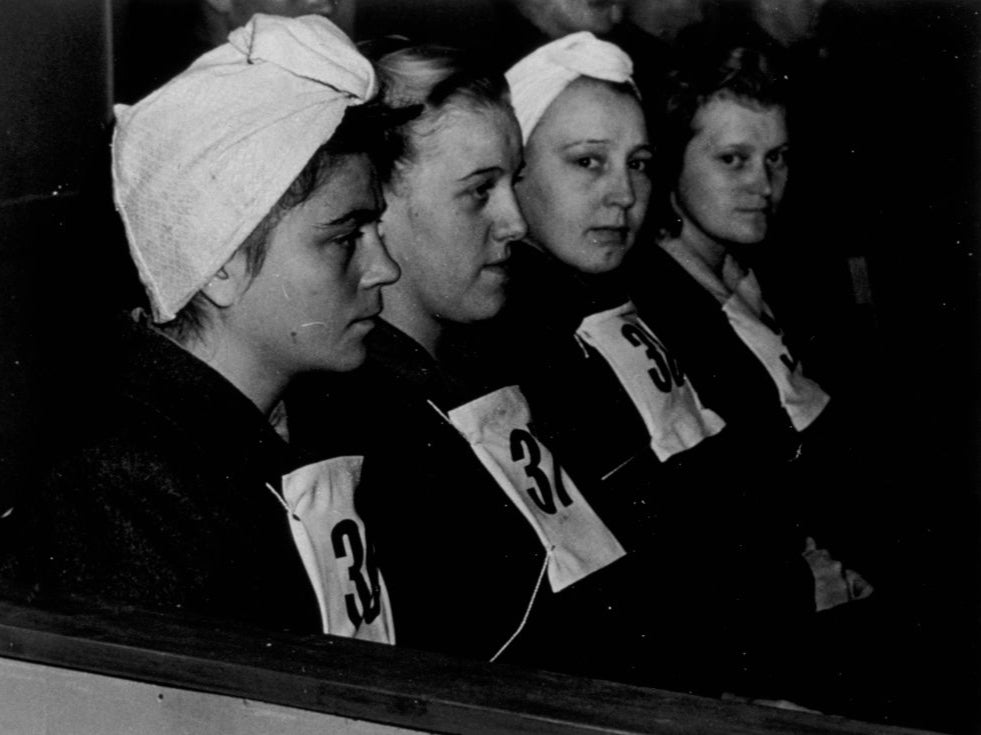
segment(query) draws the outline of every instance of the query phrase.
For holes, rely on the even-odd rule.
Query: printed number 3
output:
[[[548,476],[542,469],[540,465],[542,458],[541,451],[537,442],[529,432],[519,429],[515,429],[511,432],[510,439],[511,457],[514,462],[528,461],[523,468],[526,476],[534,482],[534,486],[527,489],[528,494],[539,508],[546,513],[551,515],[557,512],[557,507],[553,498],[552,488]],[[555,494],[563,506],[567,507],[573,504],[565,489],[561,477],[561,473],[555,473]]]
[[[361,611],[355,601],[355,594],[349,593],[344,596],[349,619],[357,627],[363,622],[370,625],[380,614],[381,600],[378,571],[374,563],[370,547],[366,555],[357,524],[353,519],[345,519],[336,524],[331,535],[334,552],[338,559],[346,557],[345,538],[352,558],[352,563],[348,570],[349,578],[354,584]]]
[[[633,347],[644,347],[646,356],[655,363],[655,367],[650,368],[648,372],[652,381],[659,390],[666,393],[670,392],[672,388],[672,377],[679,388],[684,385],[685,376],[677,362],[665,354],[655,338],[644,329],[635,324],[625,324],[621,330],[623,336]]]

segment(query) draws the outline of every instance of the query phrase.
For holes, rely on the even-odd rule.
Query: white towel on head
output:
[[[523,143],[527,142],[533,130],[555,98],[574,80],[582,76],[618,83],[632,83],[633,64],[629,56],[616,45],[596,38],[592,33],[583,31],[560,38],[540,47],[519,61],[505,73],[510,87],[512,102],[522,133]]]
[[[315,152],[330,139],[348,107],[368,100],[378,89],[373,68],[341,30],[321,15],[290,18],[258,14],[230,35],[227,43],[205,54],[174,79],[131,107],[119,105],[115,108],[117,123],[113,139],[114,200],[124,222],[131,253],[150,298],[155,322],[168,322],[218,271],[280,198]]]

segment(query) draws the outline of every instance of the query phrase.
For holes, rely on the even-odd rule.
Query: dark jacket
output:
[[[631,295],[622,275],[585,276],[530,246],[521,244],[512,247],[512,279],[507,308],[492,327],[512,355],[520,356],[520,382],[533,411],[539,432],[583,489],[588,500],[630,550],[635,579],[656,578],[666,594],[655,612],[642,603],[643,614],[657,621],[658,657],[694,689],[706,684],[709,668],[722,686],[772,691],[772,681],[761,681],[782,666],[783,652],[793,650],[813,609],[813,580],[800,554],[804,542],[776,478],[743,462],[743,449],[728,428],[661,462],[650,448],[648,431],[608,362],[574,335],[584,317],[628,301]],[[706,406],[712,406],[685,360],[669,355]],[[659,313],[638,307],[641,317],[660,339]],[[686,662],[701,655],[702,671],[686,670]]]
[[[399,644],[489,660],[520,625],[531,599],[546,554],[533,531],[486,471],[461,435],[440,415],[486,392],[481,384],[464,384],[439,366],[413,339],[383,321],[368,335],[369,359],[363,367],[348,376],[313,376],[291,388],[287,400],[292,442],[306,447],[335,446],[343,453],[363,454],[366,460],[356,498],[357,511],[373,534],[377,562],[388,586]],[[520,642],[510,655],[519,656]]]
[[[358,510],[374,536],[378,564],[387,582],[400,644],[489,660],[529,614],[525,625],[500,660],[582,675],[717,695],[736,673],[734,648],[747,643],[743,635],[738,644],[725,638],[743,616],[732,597],[719,598],[717,589],[732,561],[719,554],[704,552],[718,543],[711,530],[714,508],[683,530],[677,523],[663,527],[663,538],[643,549],[630,540],[627,556],[555,594],[543,579],[528,611],[546,554],[530,526],[478,461],[466,441],[439,415],[514,381],[519,377],[507,355],[494,355],[504,347],[492,330],[468,326],[439,365],[418,344],[396,329],[384,323],[369,335],[369,362],[352,376],[313,379],[292,389],[288,402],[293,442],[325,442],[367,456],[357,499]],[[606,511],[600,497],[571,475],[601,517]],[[705,564],[677,564],[684,554],[680,538]],[[627,523],[613,531],[629,536]],[[535,432],[541,426],[533,413]],[[621,521],[631,513],[620,510]]]
[[[321,631],[318,603],[291,536],[284,507],[270,488],[280,489],[280,477],[301,464],[252,402],[210,367],[150,328],[127,320],[122,327],[121,361],[85,422],[84,435],[74,436],[74,447],[56,460],[38,495],[16,513],[24,518],[25,542],[21,578],[32,584],[39,599],[68,597],[111,605],[118,604],[240,621],[270,629],[315,632]]]
[[[870,509],[863,506],[862,489],[874,481],[867,473],[873,444],[861,436],[869,425],[867,407],[870,401],[834,367],[838,356],[833,349],[821,349],[827,341],[786,295],[789,286],[761,276],[766,301],[773,308],[787,346],[801,362],[807,376],[817,381],[832,398],[820,415],[804,431],[796,431],[779,401],[777,390],[762,363],[735,333],[717,300],[664,251],[654,245],[632,264],[632,290],[639,308],[653,316],[656,331],[683,362],[704,403],[718,413],[727,423],[726,432],[739,444],[742,463],[764,470],[776,487],[774,492],[783,494],[803,531],[842,555],[861,554],[854,536],[867,533]]]

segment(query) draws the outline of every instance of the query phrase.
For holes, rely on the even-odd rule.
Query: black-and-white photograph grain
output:
[[[981,0],[1,0],[0,30],[0,730],[4,735],[542,733],[705,735],[978,735],[981,719]]]

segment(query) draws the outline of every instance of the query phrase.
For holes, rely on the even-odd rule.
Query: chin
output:
[[[564,261],[571,267],[583,273],[594,275],[609,273],[619,268],[622,264],[627,252],[626,247],[613,250],[609,250],[593,253],[589,257]]]
[[[473,323],[485,321],[494,318],[503,309],[506,299],[504,291],[502,290],[486,296],[477,301],[472,302],[458,321],[461,323]]]
[[[751,246],[760,244],[766,240],[766,231],[761,232],[747,233],[740,234],[730,240],[733,243],[737,246]]]
[[[356,369],[364,363],[367,357],[367,350],[363,342],[359,340],[356,345],[348,345],[341,349],[335,351],[317,367],[321,370],[335,372],[348,372]]]

